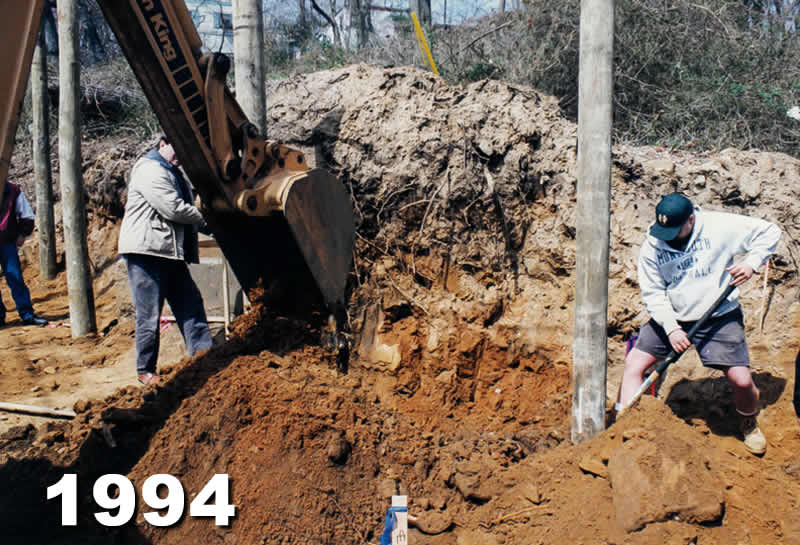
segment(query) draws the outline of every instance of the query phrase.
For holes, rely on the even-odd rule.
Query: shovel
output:
[[[672,349],[667,357],[657,364],[655,371],[650,374],[640,387],[630,402],[619,411],[617,417],[621,416],[625,411],[636,403],[644,393],[664,372],[668,366],[676,362],[684,352],[677,353]],[[726,289],[704,314],[690,329],[687,335],[690,339],[707,321],[711,316],[736,287],[732,285],[728,285]]]

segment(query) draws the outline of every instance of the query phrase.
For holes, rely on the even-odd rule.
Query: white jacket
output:
[[[118,250],[121,255],[129,253],[150,255],[178,260],[196,261],[196,255],[185,256],[185,238],[194,236],[192,253],[197,254],[195,226],[203,223],[203,217],[198,208],[184,201],[180,194],[175,176],[164,166],[165,162],[157,157],[156,153],[151,152],[138,160],[132,169],[128,192],[128,197],[118,242]]]
[[[650,316],[669,333],[679,328],[678,321],[696,321],[711,307],[733,277],[725,269],[734,264],[733,256],[746,253],[744,262],[755,270],[763,264],[775,250],[781,235],[780,229],[773,223],[760,219],[722,212],[704,211],[695,206],[695,226],[685,250],[675,250],[663,241],[648,235],[641,249],[638,267],[638,276],[643,299]],[[738,305],[739,290],[735,289],[712,316],[720,316],[735,309]]]

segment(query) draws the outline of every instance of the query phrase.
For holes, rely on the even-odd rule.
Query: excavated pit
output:
[[[300,148],[343,180],[353,198],[358,230],[350,298],[353,356],[348,374],[337,373],[335,361],[318,347],[323,314],[304,320],[275,315],[262,304],[236,322],[232,341],[170,367],[159,392],[128,386],[101,400],[78,404],[75,422],[47,424],[0,439],[0,486],[15,493],[0,497],[0,520],[11,542],[86,543],[377,543],[391,494],[406,494],[418,523],[409,536],[410,544],[482,544],[800,543],[797,509],[800,436],[791,403],[794,363],[798,354],[796,280],[798,206],[791,183],[800,173],[800,162],[786,155],[732,150],[699,155],[653,148],[615,147],[609,292],[609,403],[615,395],[624,359],[624,339],[646,319],[636,283],[636,256],[659,195],[678,189],[701,205],[775,220],[785,232],[764,287],[761,276],[753,278],[742,294],[755,377],[765,407],[760,420],[771,445],[763,459],[747,454],[736,435],[730,392],[720,374],[703,370],[692,352],[671,369],[656,401],[651,396],[598,437],[575,447],[569,440],[575,218],[575,126],[561,117],[555,100],[530,89],[489,81],[455,88],[416,68],[378,68],[359,65],[272,83],[270,137]],[[149,475],[167,473],[178,477],[191,497],[216,473],[229,473],[237,516],[229,527],[216,527],[211,520],[186,516],[172,528],[157,528],[144,522],[145,507],[140,500],[135,522],[117,530],[102,528],[92,517],[91,482],[106,472],[127,474],[138,488]],[[44,490],[64,473],[78,473],[80,520],[76,529],[59,528],[59,505],[46,501]],[[109,338],[131,342],[125,320],[109,328]],[[50,286],[33,277],[34,294]],[[125,277],[100,277],[125,288]],[[95,216],[114,216],[96,203]],[[15,342],[0,329],[1,345]]]

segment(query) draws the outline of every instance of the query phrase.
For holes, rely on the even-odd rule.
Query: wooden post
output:
[[[39,252],[40,276],[45,280],[54,279],[57,273],[56,247],[52,179],[50,162],[49,113],[47,54],[44,25],[42,24],[33,59],[31,71],[33,134],[33,156],[36,197],[36,218],[39,235]]]
[[[236,98],[250,122],[257,126],[262,135],[266,135],[266,106],[264,80],[264,52],[262,2],[258,0],[233,0],[233,11],[234,33],[233,41],[234,49]]]
[[[612,120],[614,0],[582,0],[580,18],[577,212],[576,217],[576,302],[574,323],[573,370],[573,389],[571,435],[572,441],[577,443],[595,436],[605,428],[605,415],[607,351],[607,328],[611,167],[611,136]]]
[[[96,321],[93,290],[89,265],[87,234],[87,221],[82,180],[80,139],[78,29],[77,0],[58,0],[59,58],[59,160],[66,258],[67,284],[72,338],[96,331]]]
[[[21,404],[2,402],[0,402],[0,411],[11,412],[61,418],[73,418],[77,415],[73,410],[65,409],[57,409]]]

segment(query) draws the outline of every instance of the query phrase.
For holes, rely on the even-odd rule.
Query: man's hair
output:
[[[162,134],[162,136],[161,134],[157,143],[157,144],[160,148],[161,142],[164,142],[164,144],[168,145],[170,144],[169,140],[166,136],[166,135]]]

